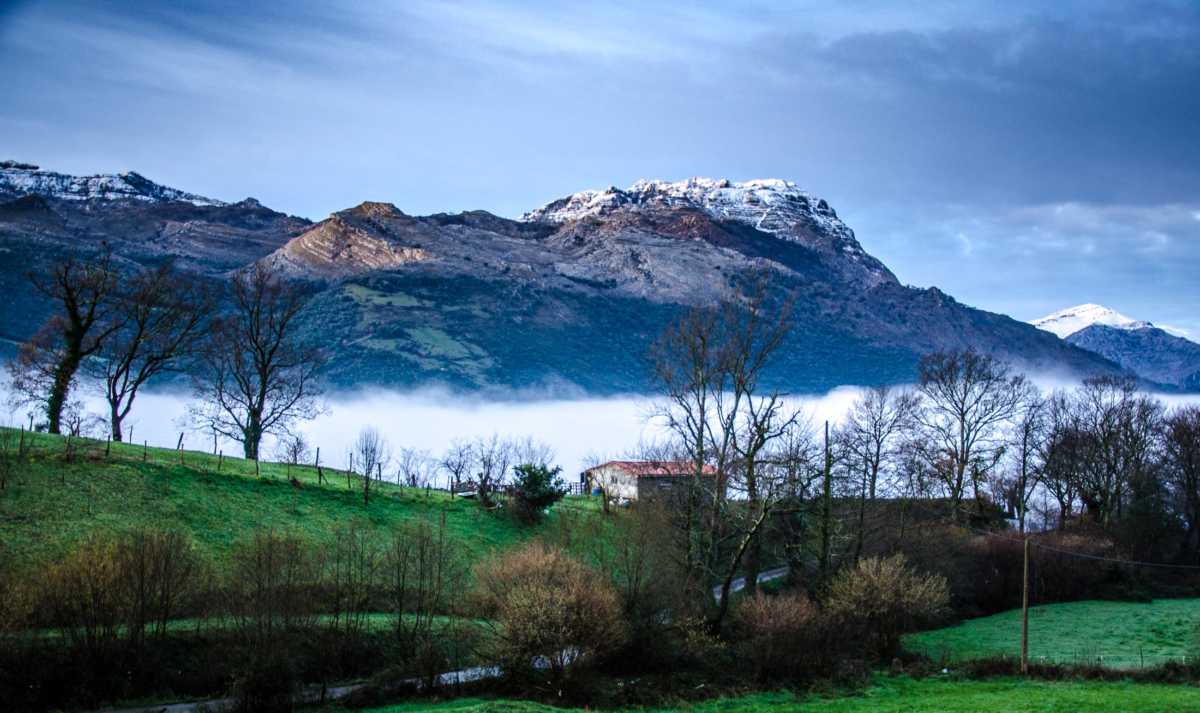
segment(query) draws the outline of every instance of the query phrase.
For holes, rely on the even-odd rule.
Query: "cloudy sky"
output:
[[[274,208],[316,219],[366,199],[392,201],[410,214],[483,208],[509,217],[583,187],[625,186],[642,177],[784,177],[831,201],[871,251],[911,285],[937,285],[966,303],[1029,319],[1071,304],[1093,301],[1200,336],[1200,2],[1056,2],[656,3],[651,0],[591,5],[552,2],[252,3],[240,2],[0,2],[0,155],[75,174],[135,170],[163,183],[227,200],[253,196]]]

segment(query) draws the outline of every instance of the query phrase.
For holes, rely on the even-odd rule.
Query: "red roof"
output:
[[[694,463],[687,461],[641,461],[613,460],[584,471],[588,473],[599,469],[612,467],[622,469],[638,478],[647,477],[686,477],[694,474]],[[705,475],[716,475],[716,469],[709,465],[705,465],[703,471]]]

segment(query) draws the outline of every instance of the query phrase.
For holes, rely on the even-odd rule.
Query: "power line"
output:
[[[1200,571],[1200,565],[1188,565],[1139,561],[1122,559],[1071,551],[1039,543],[1030,538],[1030,545],[1047,551],[1070,556],[1122,565],[1154,567],[1185,570]],[[1020,544],[1025,543],[1024,539],[1004,535],[999,533],[982,530],[968,526],[966,528],[978,534]]]

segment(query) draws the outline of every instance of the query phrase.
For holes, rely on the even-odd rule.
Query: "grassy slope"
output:
[[[830,698],[799,698],[787,693],[756,694],[738,698],[716,700],[671,710],[701,713],[763,713],[767,712],[824,713],[1064,713],[1079,711],[1095,713],[1185,713],[1200,711],[1200,691],[1193,687],[1099,682],[1030,682],[1014,680],[977,681],[915,680],[904,678],[881,678],[861,695]],[[494,701],[470,699],[438,703],[416,702],[374,709],[365,713],[416,713],[420,711],[434,711],[438,713],[567,713],[561,709],[520,701]]]
[[[1194,652],[1200,615],[1200,599],[1155,600],[1149,603],[1092,601],[1044,605],[1030,608],[1030,654],[1032,658],[1067,663],[1103,660],[1106,665],[1121,667],[1147,666],[1180,659]],[[967,621],[956,626],[909,635],[904,642],[908,648],[925,653],[935,659],[959,660],[999,655],[1018,656],[1020,652],[1021,611],[1014,610],[995,615]]]
[[[461,543],[472,561],[490,550],[508,547],[554,525],[566,511],[595,511],[595,503],[585,498],[567,498],[539,528],[524,528],[502,514],[483,511],[474,501],[451,498],[446,494],[375,483],[369,506],[363,504],[360,478],[353,478],[349,489],[345,474],[326,471],[327,483],[319,485],[313,467],[292,467],[291,474],[304,485],[296,490],[288,482],[286,465],[261,463],[261,477],[256,477],[254,463],[226,457],[217,473],[217,456],[187,451],[180,466],[178,451],[150,448],[144,462],[142,446],[115,444],[106,459],[104,442],[78,442],[73,460],[66,462],[64,438],[25,434],[31,451],[0,496],[0,546],[20,564],[32,564],[59,555],[93,530],[121,531],[137,526],[177,528],[191,533],[201,551],[218,564],[235,543],[264,528],[295,532],[319,542],[328,540],[334,529],[358,520],[384,537],[389,527],[419,518],[435,521],[444,514],[449,533]],[[15,449],[17,440],[10,429],[0,429],[0,443]]]

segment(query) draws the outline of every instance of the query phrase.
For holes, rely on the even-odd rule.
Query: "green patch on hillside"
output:
[[[788,693],[763,693],[667,708],[637,709],[648,712],[745,713],[787,712],[792,713],[1073,713],[1079,711],[1094,713],[1188,713],[1200,710],[1200,690],[1192,687],[1115,682],[1055,682],[1014,680],[968,681],[882,677],[860,694],[833,697],[799,696]],[[365,713],[414,713],[420,712],[455,713],[565,713],[569,710],[525,701],[470,699],[437,702],[414,702],[372,709]]]
[[[0,496],[0,547],[20,564],[34,564],[60,555],[93,531],[119,532],[139,526],[179,529],[191,534],[202,553],[219,565],[234,544],[265,528],[293,532],[319,543],[331,541],[333,531],[358,521],[383,538],[397,525],[422,519],[436,524],[444,516],[448,532],[462,546],[464,556],[473,561],[550,530],[565,514],[598,512],[598,504],[584,497],[570,497],[555,507],[539,527],[523,527],[500,511],[484,511],[474,500],[455,498],[444,492],[404,488],[389,483],[373,483],[369,503],[364,504],[361,477],[326,469],[324,482],[318,482],[316,468],[262,462],[256,475],[254,462],[192,451],[179,451],[114,443],[106,457],[106,443],[75,439],[69,457],[63,437],[25,434],[27,455],[19,461]],[[11,455],[19,437],[10,429],[0,429],[0,438]],[[301,485],[294,488],[289,475]]]
[[[1101,663],[1109,667],[1127,668],[1157,665],[1171,660],[1178,661],[1196,652],[1197,628],[1200,623],[1200,599],[1173,599],[1145,602],[1088,601],[1037,606],[1030,609],[1029,648],[1031,660],[1064,663]],[[936,660],[956,661],[995,656],[1020,656],[1021,611],[1013,610],[990,616],[966,621],[956,626],[913,634],[905,637],[905,647],[923,653]]]
[[[439,357],[454,360],[485,356],[486,352],[474,345],[459,341],[443,330],[429,327],[406,328],[406,332],[423,354],[434,357]]]
[[[427,303],[403,292],[382,292],[360,284],[345,284],[342,289],[344,294],[348,295],[360,304],[365,306],[398,307],[403,308],[425,306]]]

